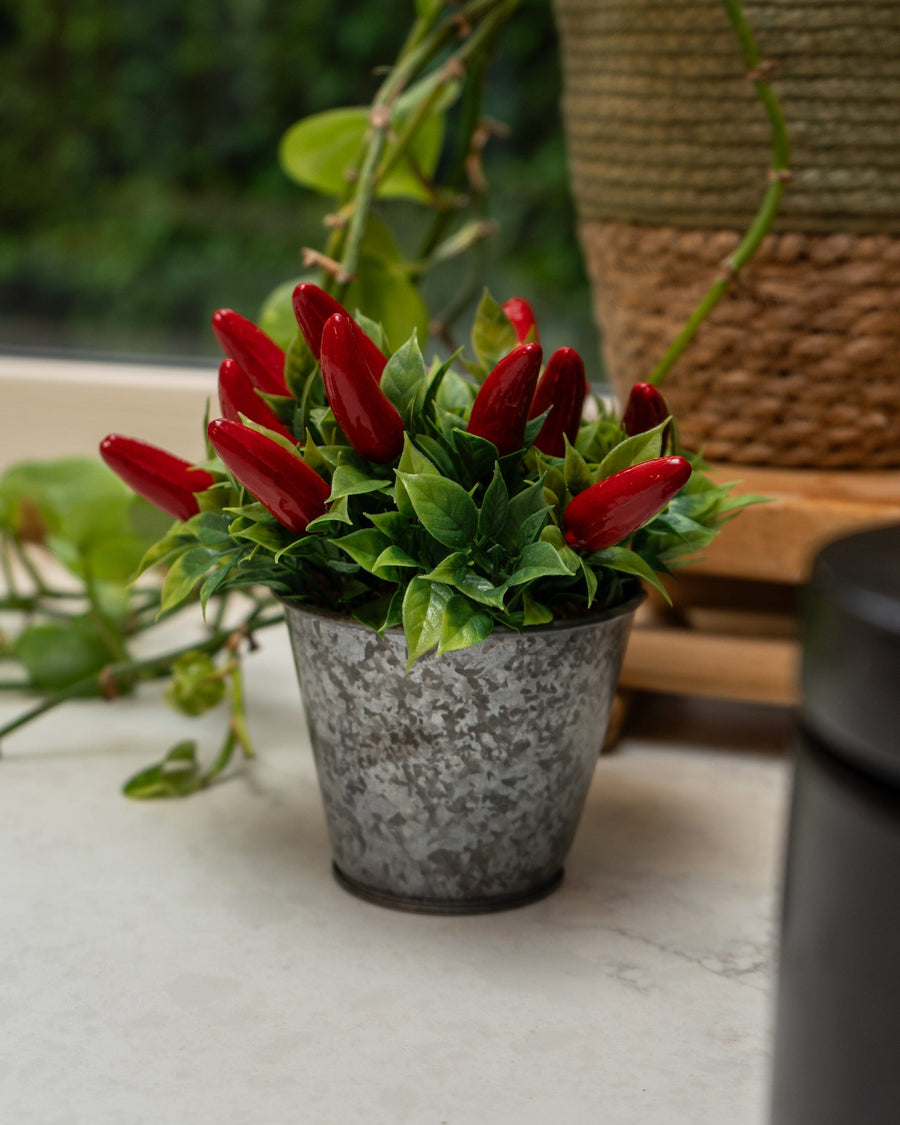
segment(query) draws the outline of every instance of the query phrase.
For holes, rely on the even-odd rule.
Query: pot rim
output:
[[[643,603],[648,595],[643,588],[639,588],[633,596],[622,603],[575,618],[561,618],[542,625],[528,626],[520,632],[498,623],[492,632],[485,640],[511,640],[530,635],[578,630],[631,614]],[[377,631],[345,613],[276,595],[286,610],[309,614],[331,620],[346,627],[377,635]],[[383,631],[382,636],[403,636],[401,624]]]

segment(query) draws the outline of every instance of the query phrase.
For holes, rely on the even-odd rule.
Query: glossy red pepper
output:
[[[226,356],[236,361],[247,375],[253,385],[267,393],[285,395],[289,394],[284,377],[285,354],[279,346],[249,320],[230,309],[219,309],[212,316],[212,328],[219,344]]]
[[[519,297],[512,297],[503,304],[503,310],[513,326],[519,343],[530,342],[539,343],[539,335],[535,315],[528,301]],[[529,338],[529,334],[533,329],[533,335]]]
[[[691,475],[691,464],[680,455],[650,460],[627,468],[593,485],[573,498],[564,510],[563,517],[566,541],[570,547],[586,553],[603,550],[626,539],[657,515],[687,482]]]
[[[341,304],[319,287],[310,283],[299,283],[293,292],[293,306],[296,319],[309,347],[316,359],[320,361],[322,332],[327,321],[336,313],[346,316],[351,320],[358,345],[373,376],[379,383],[388,359],[368,335],[360,328]]]
[[[328,402],[341,428],[355,451],[372,462],[387,463],[398,457],[403,448],[404,426],[399,413],[381,390],[365,361],[354,322],[347,314],[337,313],[329,318],[322,332],[320,362]]]
[[[502,457],[522,448],[529,411],[534,395],[541,364],[542,348],[535,342],[520,345],[500,360],[488,376],[479,391],[473,404],[467,428],[468,432],[492,441]]]
[[[215,419],[208,424],[208,436],[217,454],[238,480],[283,526],[298,534],[304,532],[309,522],[326,512],[330,486],[296,455],[263,434],[228,419]]]
[[[193,468],[190,463],[160,448],[140,440],[112,433],[104,438],[99,447],[101,456],[107,465],[138,494],[174,518],[185,521],[198,513],[199,508],[195,493],[204,491],[215,483],[214,477],[206,471]]]
[[[622,425],[627,435],[632,436],[649,431],[657,426],[670,416],[670,412],[662,395],[654,385],[644,382],[638,382],[632,388],[623,414]],[[666,450],[670,426],[663,431],[662,452]]]
[[[218,390],[220,407],[223,415],[228,420],[239,422],[241,413],[254,422],[279,433],[293,441],[294,436],[275,414],[268,405],[257,393],[252,382],[237,362],[231,359],[225,359],[219,368]]]
[[[562,457],[565,453],[565,436],[574,444],[579,429],[586,388],[584,363],[579,354],[573,349],[565,347],[556,350],[551,356],[537,386],[528,417],[535,418],[550,407],[550,412],[534,442],[537,448],[548,455]]]

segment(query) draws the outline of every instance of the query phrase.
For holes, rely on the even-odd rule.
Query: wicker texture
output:
[[[798,467],[900,467],[900,238],[891,235],[809,234],[790,232],[770,235],[670,373],[664,391],[687,447],[703,448],[710,459]],[[584,223],[581,232],[609,369],[620,396],[651,370],[739,240],[738,233],[614,223]]]
[[[769,127],[751,84],[746,78],[738,45],[720,0],[555,0],[566,76],[564,98],[572,180],[583,220],[616,219],[710,228],[743,229],[749,224],[761,197],[770,160]],[[773,85],[783,106],[792,142],[794,180],[781,205],[776,230],[900,231],[900,4],[895,0],[748,0],[744,7],[764,57],[778,61]]]

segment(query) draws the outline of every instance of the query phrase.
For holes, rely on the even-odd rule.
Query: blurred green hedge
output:
[[[322,246],[323,201],[289,183],[276,164],[280,134],[298,118],[332,106],[367,103],[375,88],[374,66],[392,61],[412,16],[413,5],[307,0],[289,5],[272,0],[132,0],[81,0],[74,6],[54,0],[0,0],[0,345],[106,347],[133,351],[215,354],[207,323],[212,309],[227,304],[253,317],[270,288],[299,272],[301,245]],[[486,111],[511,127],[508,141],[492,141],[486,154],[494,214],[503,229],[487,255],[488,280],[501,298],[517,291],[535,299],[550,345],[566,342],[594,352],[586,285],[574,235],[559,112],[559,69],[550,3],[530,0],[507,27],[491,77]],[[435,309],[459,281],[450,270],[428,284]]]

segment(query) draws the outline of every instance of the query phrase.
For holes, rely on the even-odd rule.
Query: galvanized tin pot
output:
[[[420,660],[406,673],[406,647],[402,630],[389,630],[383,638],[355,621],[304,606],[285,604],[287,619],[333,848],[335,875],[348,890],[383,905],[432,913],[476,913],[520,905],[549,893],[562,878],[562,864],[574,836],[603,739],[633,615],[642,594],[617,609],[582,620],[528,630],[524,635],[499,630],[476,647]]]

